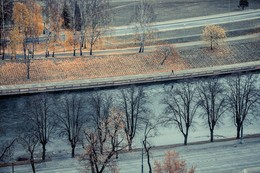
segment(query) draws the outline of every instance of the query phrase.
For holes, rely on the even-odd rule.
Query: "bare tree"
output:
[[[151,111],[147,108],[148,100],[148,99],[142,87],[138,87],[132,86],[131,87],[124,89],[121,90],[121,100],[119,104],[121,104],[119,106],[124,115],[124,120],[125,126],[124,128],[126,136],[128,143],[128,149],[132,151],[132,143],[138,129],[143,123],[142,118]]]
[[[14,146],[17,139],[16,137],[12,139],[2,140],[0,144],[0,161],[3,161],[12,155],[14,150]],[[7,115],[6,112],[6,110],[4,104],[2,107],[2,102],[0,101],[1,108],[0,111],[0,136],[5,135],[6,131],[4,125],[3,127],[3,123],[7,117],[7,116],[9,112],[7,112]]]
[[[109,24],[111,20],[111,17],[109,9],[109,1],[107,0],[88,0],[87,3],[87,41],[89,42],[90,46],[90,55],[94,54],[93,53],[93,47],[98,39],[100,38],[105,31],[106,27],[108,27]]]
[[[249,118],[250,113],[252,115],[258,111],[257,109],[259,105],[259,97],[257,96],[259,89],[257,89],[257,83],[258,79],[257,75],[249,74],[245,75],[237,74],[236,75],[231,77],[227,79],[228,91],[228,100],[230,108],[231,111],[233,115],[234,123],[237,129],[237,134],[236,138],[239,139],[239,138],[243,138],[243,125],[245,120]]]
[[[37,134],[33,133],[25,133],[19,137],[18,141],[23,147],[30,155],[30,161],[33,173],[35,173],[36,172],[35,167],[35,161],[34,159],[35,149],[39,141],[38,136],[37,138]]]
[[[94,93],[89,101],[91,105],[90,109],[92,110],[90,122],[88,127],[85,131],[86,147],[85,145],[86,152],[83,157],[88,160],[90,164],[90,168],[92,173],[100,173],[104,172],[106,168],[113,168],[115,161],[115,155],[120,151],[127,147],[127,144],[124,144],[124,139],[125,135],[124,134],[123,127],[122,114],[116,109],[112,107],[112,99],[110,96],[99,93]]]
[[[157,120],[153,117],[147,116],[144,121],[145,122],[144,127],[143,135],[144,135],[142,143],[145,151],[145,153],[147,157],[147,162],[149,169],[149,173],[152,173],[152,168],[151,161],[150,157],[151,157],[150,151],[152,147],[152,145],[150,141],[150,138],[157,136],[158,130],[158,128],[157,130],[159,124]]]
[[[80,42],[79,40],[80,44],[79,43],[80,56],[84,55],[83,54],[82,50],[84,46],[84,45],[86,42],[86,38],[87,22],[88,17],[87,14],[87,7],[88,9],[87,4],[88,4],[87,1],[83,0],[79,0],[78,2],[80,13],[79,11],[80,19],[81,19],[78,23],[78,27],[80,31],[80,38],[79,36]]]
[[[73,35],[73,45],[72,43],[73,49],[73,56],[76,56],[76,46],[78,45],[80,37],[79,34],[80,29],[81,31],[81,26],[82,22],[80,10],[78,3],[76,0],[69,0],[70,5],[72,13],[72,23],[71,27]]]
[[[173,45],[167,44],[163,45],[157,46],[153,56],[156,56],[156,58],[160,59],[158,60],[162,59],[160,63],[160,65],[163,65],[167,59],[171,58],[175,59],[178,55],[178,54],[175,49]]]
[[[75,149],[78,143],[81,142],[81,137],[83,134],[83,126],[85,122],[86,124],[86,119],[84,109],[84,102],[83,98],[79,95],[73,94],[63,94],[65,95],[61,96],[59,100],[56,100],[57,106],[57,112],[55,113],[57,117],[58,121],[57,125],[59,129],[62,136],[66,136],[70,145],[72,150],[71,155],[73,158],[75,155]]]
[[[175,124],[178,128],[184,137],[184,145],[187,145],[189,130],[191,126],[198,107],[198,103],[197,103],[195,94],[196,92],[195,88],[192,84],[192,82],[185,81],[183,82],[175,85],[174,89],[170,88],[166,88],[165,90],[164,99],[163,97],[162,103],[166,106],[164,111],[164,115],[162,117],[162,123],[167,124]]]
[[[8,33],[6,27],[8,20],[12,21],[11,20],[13,5],[13,1],[11,0],[1,0],[0,2],[1,6],[0,11],[0,24],[1,22],[0,29],[1,29],[0,36],[0,43],[2,50],[2,60],[6,59],[5,58],[5,51],[7,44],[7,37]]]
[[[113,104],[113,100],[111,96],[100,92],[95,92],[93,93],[92,93],[89,99],[90,110],[89,115],[90,113],[90,125],[95,127],[92,127],[97,130],[98,137],[97,140],[99,141],[100,145],[100,153],[103,154],[103,148],[102,143],[106,141],[106,132],[105,134],[101,132],[105,129],[100,128],[102,127],[101,122],[109,118],[110,109],[112,108]]]
[[[207,121],[208,126],[210,131],[210,141],[213,142],[214,138],[214,132],[215,126],[217,126],[220,122],[220,120],[223,115],[227,110],[227,105],[225,97],[225,91],[223,87],[223,83],[217,78],[211,78],[206,80],[199,83],[198,84],[198,92],[200,99],[199,104],[203,111],[203,117],[208,120]]]
[[[151,4],[146,0],[140,0],[140,2],[135,6],[135,10],[131,18],[131,23],[134,23],[135,27],[135,31],[136,33],[137,39],[140,43],[140,47],[139,52],[140,53],[144,52],[144,49],[145,43],[147,39],[152,37],[154,31],[151,27],[151,23],[155,21],[156,17],[152,4]]]
[[[54,112],[53,101],[51,96],[47,94],[39,94],[41,95],[37,95],[30,97],[27,101],[26,108],[27,108],[25,113],[27,118],[27,123],[31,125],[32,127],[32,132],[33,130],[36,134],[40,144],[42,145],[42,160],[44,161],[46,157],[46,146],[50,140],[51,135],[54,133],[55,121],[54,116]]]
[[[0,147],[0,161],[2,161],[9,157],[9,156],[13,154],[13,150],[15,143],[17,139],[15,138],[11,140],[7,140],[3,142],[1,142]]]
[[[51,43],[53,44],[52,47],[52,57],[56,56],[55,55],[55,47],[59,40],[60,36],[60,32],[62,23],[61,14],[61,5],[60,1],[56,0],[45,0],[45,5],[43,9],[44,28],[44,34],[47,34],[45,40],[45,57],[49,57],[50,53],[49,52],[49,47]]]

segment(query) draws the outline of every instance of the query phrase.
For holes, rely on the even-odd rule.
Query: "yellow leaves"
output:
[[[76,35],[72,34],[74,33],[72,32],[66,31],[68,32],[65,32],[66,37],[65,44],[66,46],[71,47],[69,46],[74,46],[75,43],[75,46],[78,46],[79,42],[78,39],[79,41],[79,37],[76,33]]]
[[[226,33],[225,29],[217,25],[208,25],[204,28],[202,36],[205,41],[210,43],[211,47],[212,50],[213,48],[214,45],[218,45],[218,41],[220,41],[226,38]]]
[[[30,24],[30,15],[28,9],[25,4],[18,2],[17,1],[14,5],[13,10],[13,20],[15,25],[19,27],[19,29],[23,31],[27,29]]]
[[[181,70],[187,68],[183,61],[176,61],[179,63],[173,62],[165,63],[164,66],[158,66],[158,60],[150,56],[137,55],[139,56],[115,56],[91,58],[75,58],[71,59],[65,58],[58,58],[54,60],[35,60],[31,65],[31,82],[39,82],[72,80],[85,79],[107,77],[128,75],[141,74],[147,74],[155,72],[170,72],[172,69],[177,70]],[[13,80],[0,80],[0,84],[13,84]],[[14,73],[19,73],[19,69],[15,69],[7,73],[10,75],[14,75]],[[17,78],[18,83],[25,83],[22,78]],[[4,75],[8,75],[5,72]],[[1,73],[1,66],[0,71]]]
[[[25,3],[16,2],[14,5],[13,10],[13,19],[15,27],[18,27],[20,31],[21,32],[26,35],[29,34],[35,36],[39,36],[41,33],[43,29],[43,22],[41,14],[41,9],[39,5],[35,2],[31,0],[30,0]]]
[[[12,52],[12,56],[16,57],[16,53],[18,45],[22,42],[24,38],[23,37],[19,35],[19,31],[18,27],[14,27],[14,29],[9,32],[9,36],[10,42],[9,44]]]
[[[155,173],[194,173],[196,169],[192,168],[189,170],[187,170],[185,161],[181,160],[180,161],[179,154],[174,151],[169,151],[165,154],[165,158],[162,164],[158,161],[155,161],[154,165],[154,169]]]

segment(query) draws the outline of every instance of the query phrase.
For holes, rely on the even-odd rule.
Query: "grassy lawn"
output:
[[[164,65],[160,65],[161,59],[157,57],[152,53],[115,56],[90,57],[62,58],[32,60],[31,67],[31,80],[26,80],[26,65],[23,60],[9,61],[2,61],[0,64],[0,85],[22,84],[29,83],[49,82],[54,81],[61,81],[81,79],[101,78],[106,77],[153,73],[164,72],[168,72],[187,69],[189,68],[206,67],[252,61],[260,60],[260,49],[259,51],[260,44],[259,39],[255,39],[254,41],[246,43],[242,43],[231,45],[224,45],[212,51],[205,47],[204,48],[182,49],[177,50],[178,54],[175,54],[174,56],[167,59]]]

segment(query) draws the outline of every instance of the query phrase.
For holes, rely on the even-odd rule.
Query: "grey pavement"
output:
[[[260,17],[260,9],[256,10],[252,10],[235,12],[219,14],[215,15],[204,16],[191,18],[182,19],[166,21],[162,22],[152,23],[151,28],[157,31],[169,31],[174,30],[191,28],[203,26],[211,24],[223,24],[233,22],[239,22],[249,20],[259,19]],[[131,35],[135,34],[135,29],[134,31],[135,25],[133,24],[125,26],[113,27],[107,31],[107,36],[122,36]]]

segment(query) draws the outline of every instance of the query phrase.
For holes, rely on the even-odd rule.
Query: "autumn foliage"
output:
[[[186,164],[184,160],[180,160],[179,155],[179,154],[174,151],[169,151],[165,154],[165,158],[163,162],[155,161],[154,165],[154,169],[155,173],[193,173],[195,172],[195,168],[192,167],[192,168],[188,170],[186,167]]]
[[[204,28],[202,36],[204,40],[205,41],[210,44],[210,47],[212,51],[213,47],[217,46],[219,42],[226,38],[226,33],[225,29],[217,25],[208,25]]]
[[[26,80],[26,65],[24,61],[2,62],[0,64],[0,85],[17,84],[43,82],[71,80],[96,78],[109,77],[140,74],[147,74],[155,72],[170,72],[173,67],[176,70],[181,70],[187,68],[183,62],[180,58],[177,63],[170,59],[166,60],[165,64],[162,66],[157,66],[161,60],[151,56],[132,55],[130,56],[113,56],[89,58],[65,58],[53,59],[31,60],[31,70],[30,81]]]

